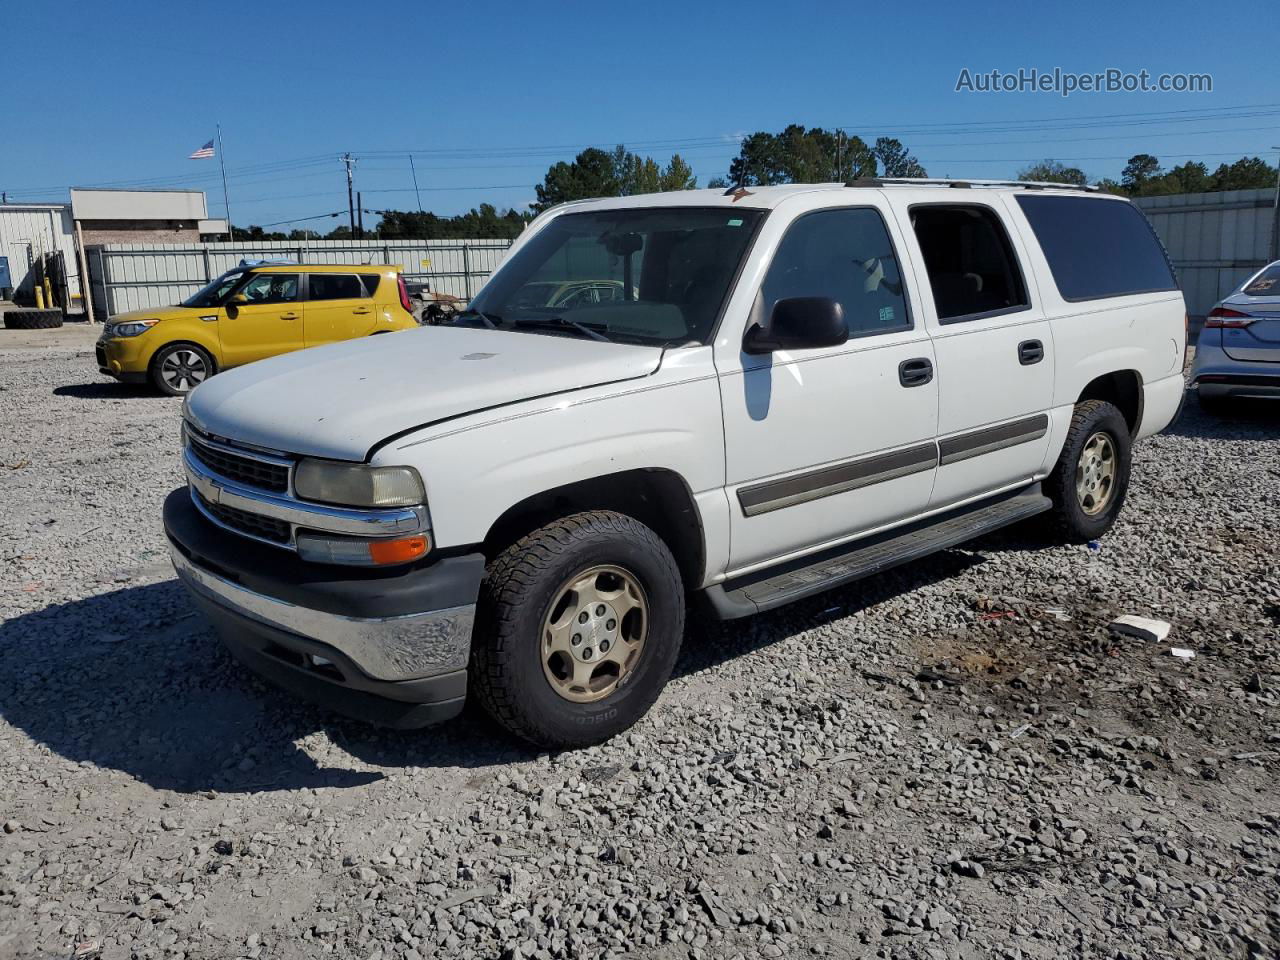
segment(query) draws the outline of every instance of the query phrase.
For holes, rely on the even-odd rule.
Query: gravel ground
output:
[[[269,689],[231,661],[171,577],[158,520],[162,497],[177,484],[179,402],[99,381],[83,327],[40,338],[0,339],[0,559],[0,657],[0,956],[69,957],[79,943],[107,958],[353,958],[839,957],[1271,957],[1280,955],[1280,589],[1275,544],[1280,507],[1280,413],[1247,407],[1227,421],[1207,419],[1193,402],[1173,430],[1138,447],[1132,492],[1121,523],[1097,548],[1039,546],[1032,531],[1012,531],[776,613],[724,626],[693,625],[674,680],[648,718],[627,735],[596,749],[539,755],[511,741],[474,710],[442,728],[403,735],[340,720]],[[1105,623],[1130,611],[1172,621],[1171,640],[1160,645],[1109,636]],[[1197,651],[1191,662],[1169,656],[1172,644]]]

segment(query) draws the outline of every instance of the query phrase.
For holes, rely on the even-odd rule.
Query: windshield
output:
[[[246,271],[242,269],[237,269],[225,273],[180,304],[185,307],[211,307],[220,305],[229,294],[238,281],[243,277]]]
[[[547,334],[589,336],[616,341],[661,345],[708,341],[734,276],[764,212],[715,208],[644,208],[560,215],[537,233],[495,274],[458,322]]]

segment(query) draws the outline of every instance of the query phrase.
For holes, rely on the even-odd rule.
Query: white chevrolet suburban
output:
[[[1043,512],[1063,540],[1088,541],[1107,532],[1125,501],[1132,443],[1167,427],[1182,404],[1186,312],[1165,252],[1142,214],[1124,199],[1054,184],[878,180],[836,184],[706,190],[571,203],[537,217],[468,310],[450,324],[310,349],[233,370],[200,385],[185,402],[183,461],[189,484],[168,497],[163,514],[176,571],[236,656],[283,687],[370,721],[411,728],[456,715],[469,689],[513,733],[544,746],[588,745],[624,730],[652,706],[674,666],[684,630],[686,602],[701,594],[722,618],[744,617],[857,579]]]

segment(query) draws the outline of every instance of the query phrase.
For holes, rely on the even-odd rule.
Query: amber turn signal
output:
[[[417,535],[409,537],[387,540],[374,540],[369,542],[369,555],[375,565],[404,564],[425,555],[429,547],[429,537],[422,535]]]

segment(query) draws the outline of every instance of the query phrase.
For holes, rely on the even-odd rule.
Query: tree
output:
[[[1059,161],[1051,159],[1046,159],[1023,169],[1017,175],[1017,179],[1021,181],[1032,181],[1064,183],[1082,186],[1088,184],[1088,178],[1083,171],[1075,167],[1069,167]]]
[[[442,217],[430,212],[413,211],[407,212],[389,210],[381,211],[381,220],[377,228],[379,236],[386,238],[425,239],[448,239],[483,238],[510,239],[518,236],[532,216],[508,209],[501,212],[492,204],[482,203],[479,207],[454,217]]]
[[[920,178],[927,177],[927,171],[907,150],[898,139],[887,137],[881,137],[876,140],[872,151],[882,168],[882,175],[886,177],[901,177]]]
[[[532,206],[539,211],[567,201],[596,197],[618,196],[621,184],[618,174],[616,156],[596,148],[586,148],[571,163],[559,162],[550,167],[542,184],[536,185],[537,202]]]
[[[1254,189],[1274,187],[1278,168],[1270,166],[1263,159],[1256,157],[1244,157],[1229,165],[1222,163],[1212,176],[1210,189],[1217,191],[1247,189]]]
[[[739,155],[730,163],[728,182],[749,185],[843,181],[876,176],[877,167],[876,153],[860,138],[838,131],[834,133],[821,128],[807,128],[793,123],[779,133],[756,132],[741,140]]]
[[[1127,191],[1136,194],[1140,191],[1146,182],[1161,174],[1161,168],[1158,160],[1155,156],[1148,154],[1135,154],[1128,162],[1121,173],[1121,182]]]
[[[673,154],[667,166],[661,173],[659,180],[659,190],[664,191],[672,191],[697,189],[697,179],[693,174],[692,168],[677,154]]]
[[[650,156],[641,157],[628,151],[622,144],[610,152],[589,148],[579,153],[572,163],[560,162],[549,168],[543,182],[535,188],[538,199],[532,206],[534,210],[540,211],[566,201],[599,197],[626,196],[670,190],[695,189],[697,183],[690,167],[678,154],[673,155],[667,167],[663,168]]]

